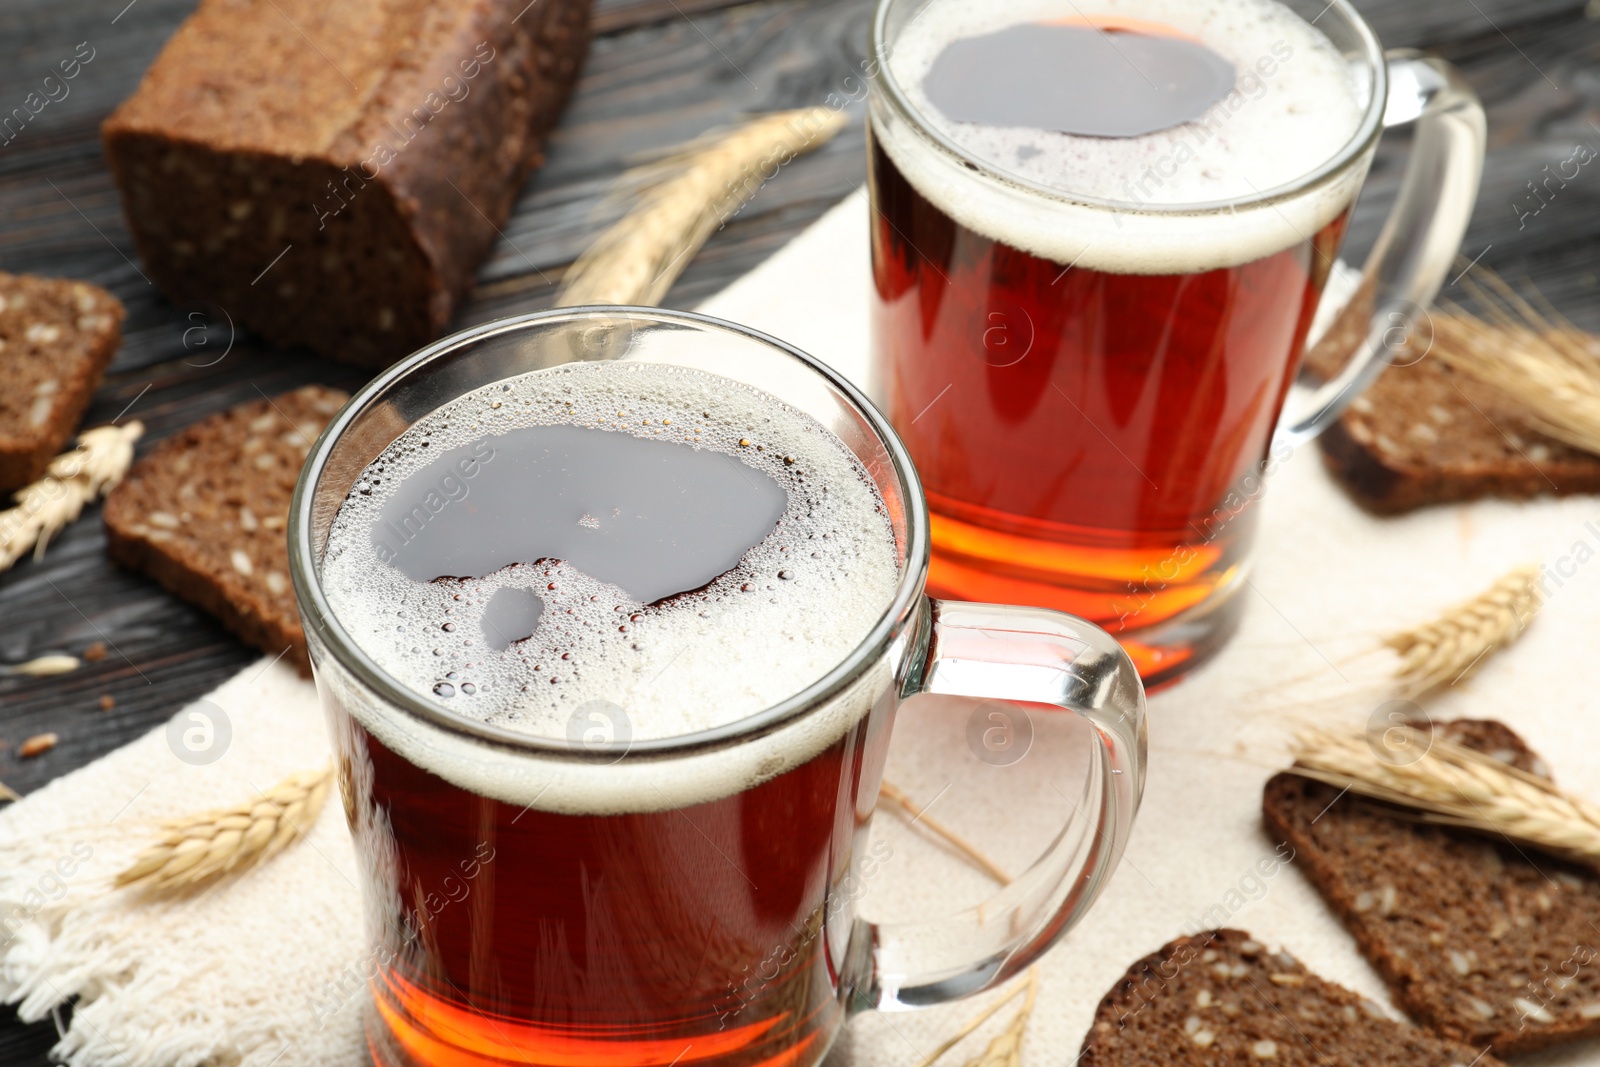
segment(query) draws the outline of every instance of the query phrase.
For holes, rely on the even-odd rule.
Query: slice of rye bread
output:
[[[213,614],[244,641],[274,656],[288,649],[287,658],[308,675],[309,660],[288,572],[286,530],[291,495],[311,444],[348,397],[344,392],[320,386],[307,386],[277,397],[244,403],[190,426],[143,457],[108,497],[103,511],[109,555],[121,565],[146,573],[177,596]]]
[[[1495,496],[1523,499],[1547,493],[1560,495],[1600,492],[1600,457],[1570,447],[1529,427],[1517,407],[1496,390],[1450,368],[1443,360],[1431,354],[1410,365],[1388,367],[1318,440],[1326,467],[1360,505],[1378,514],[1400,513],[1427,505]],[[1336,373],[1365,332],[1367,313],[1341,316],[1305,358],[1306,369],[1315,377],[1325,379]],[[1358,295],[1352,307],[1371,306]]]
[[[273,0],[204,0],[168,41],[133,94],[103,122],[102,138],[128,224],[151,278],[173,302],[211,301],[274,344],[303,344],[335,358],[371,367],[385,366],[439,335],[474,280],[477,266],[495,243],[566,102],[588,49],[590,0]]]
[[[1504,1067],[1497,1059],[1463,1043],[1442,1039],[1421,1029],[1389,1018],[1378,1006],[1347,989],[1316,976],[1286,952],[1272,952],[1240,930],[1222,929],[1180,938],[1134,964],[1100,1004],[1078,1060],[1078,1067],[1173,1067],[1177,1065],[1257,1064],[1357,1067]]]
[[[1295,860],[1355,938],[1362,952],[1390,987],[1396,1003],[1418,1022],[1442,1034],[1511,1054],[1600,1033],[1600,874],[1527,847],[1466,831],[1423,824],[1391,807],[1364,800],[1292,773],[1280,773],[1266,784],[1263,805],[1266,827],[1295,849]],[[1546,775],[1543,765],[1516,734],[1499,722],[1464,720],[1437,726],[1442,735],[1529,772]]]
[[[120,342],[124,309],[120,302],[104,289],[83,282],[0,272],[0,371],[5,384],[0,390],[0,494],[36,480],[71,438]]]

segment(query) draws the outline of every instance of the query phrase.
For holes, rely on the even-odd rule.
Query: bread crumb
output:
[[[102,641],[95,641],[85,648],[81,657],[85,662],[99,662],[105,659],[107,655],[107,645]]]
[[[99,706],[102,711],[109,711],[116,707],[116,700],[109,694],[102,694],[99,698],[98,702]]]

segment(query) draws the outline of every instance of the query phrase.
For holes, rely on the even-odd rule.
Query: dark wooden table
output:
[[[111,288],[128,307],[125,341],[85,421],[100,424],[126,412],[146,423],[145,447],[196,419],[243,400],[317,381],[353,388],[362,374],[302,351],[269,350],[240,335],[225,359],[184,346],[184,321],[141,276],[99,144],[98,122],[125,96],[194,0],[7,0],[0,7],[0,113],[9,113],[57,63],[86,41],[95,53],[65,99],[49,104],[0,154],[0,269],[79,277]],[[564,266],[621,210],[603,203],[628,165],[748,113],[824,102],[831,92],[851,93],[864,51],[872,0],[598,0],[597,37],[578,92],[551,146],[548,164],[527,187],[460,320],[462,326],[549,304]],[[1600,330],[1595,294],[1600,265],[1600,163],[1589,164],[1532,215],[1531,183],[1583,144],[1600,151],[1600,28],[1574,0],[1367,0],[1359,3],[1387,45],[1430,48],[1460,64],[1490,110],[1490,152],[1477,212],[1463,249],[1514,279],[1528,278],[1578,324]],[[24,562],[0,578],[0,664],[14,664],[51,651],[76,654],[100,640],[112,650],[106,658],[65,676],[39,680],[0,676],[0,779],[23,794],[131,740],[259,655],[145,579],[118,570],[105,559],[101,526],[93,509],[54,543],[42,563]],[[755,265],[865,179],[860,105],[851,126],[823,151],[789,165],[695,260],[664,303],[690,307]],[[1400,146],[1383,147],[1352,227],[1351,246],[1369,244],[1394,194]],[[52,1025],[21,1026],[7,1008],[0,1015],[0,1064],[42,1065],[55,1036]],[[61,735],[58,748],[30,761],[15,753],[22,739],[47,730]],[[101,695],[114,698],[114,710],[100,710]]]

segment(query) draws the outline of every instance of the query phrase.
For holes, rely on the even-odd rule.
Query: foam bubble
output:
[[[1063,193],[1117,203],[1119,210],[1064,203],[1017,185],[979,178],[882,106],[874,108],[875,138],[916,190],[969,229],[1047,259],[1121,273],[1184,273],[1249,263],[1305,240],[1350,205],[1365,174],[1365,161],[1335,181],[1282,201],[1211,214],[1140,213],[1143,208],[1253,199],[1262,191],[1289,184],[1333,158],[1357,134],[1367,107],[1367,88],[1325,35],[1275,0],[1018,0],[1002,5],[961,0],[933,0],[892,41],[889,71],[925,122],[969,153],[999,170]],[[1102,138],[950,121],[927,100],[920,82],[940,52],[953,40],[1029,22],[1078,17],[1154,21],[1198,40],[1230,62],[1239,75],[1235,90],[1197,121],[1134,138]]]
[[[531,373],[466,394],[416,423],[371,464],[334,520],[321,573],[327,597],[347,632],[381,667],[408,688],[458,714],[547,738],[571,739],[574,720],[609,733],[619,726],[594,719],[620,710],[631,739],[671,737],[735,722],[799,692],[844,660],[888,608],[900,577],[896,548],[883,504],[869,476],[842,442],[809,416],[743,384],[689,368],[625,362],[577,364]],[[723,452],[779,481],[788,503],[773,532],[705,588],[652,605],[634,601],[620,587],[595,580],[563,562],[524,562],[477,578],[421,582],[380,561],[368,532],[389,496],[442,451],[524,427],[555,424],[590,427]],[[499,649],[485,637],[484,617],[496,595],[513,600],[535,596],[544,604],[531,635]]]

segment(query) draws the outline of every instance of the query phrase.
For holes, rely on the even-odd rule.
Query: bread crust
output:
[[[1388,366],[1318,440],[1326,468],[1360,506],[1379,515],[1397,514],[1434,504],[1459,502],[1489,496],[1524,499],[1546,494],[1561,495],[1600,492],[1600,457],[1569,447],[1529,426],[1520,410],[1492,387],[1455,371],[1436,355],[1426,354],[1412,364]],[[1329,380],[1343,368],[1353,350],[1366,336],[1372,307],[1371,290],[1364,287],[1304,359],[1304,370],[1317,381]]]
[[[1588,921],[1600,912],[1600,875],[1525,847],[1501,844],[1467,832],[1422,825],[1389,808],[1339,794],[1337,789],[1285,772],[1269,780],[1263,794],[1263,816],[1268,832],[1295,848],[1297,862],[1389,988],[1396,1003],[1421,1024],[1447,1036],[1510,1055],[1600,1034],[1600,1017],[1583,1018],[1581,1007],[1600,1014],[1600,938]],[[1498,721],[1464,720],[1438,726],[1453,740],[1536,774],[1543,766],[1519,736]],[[1566,988],[1554,991],[1547,981],[1575,972]],[[1550,1022],[1539,1022],[1530,1007],[1549,1012]],[[1387,909],[1385,885],[1394,887]]]
[[[311,670],[305,639],[288,576],[287,518],[295,482],[313,440],[348,397],[341,391],[309,385],[278,397],[241,404],[190,426],[142,457],[107,499],[103,512],[109,556],[121,565],[144,573],[178,597],[210,613],[243,641],[270,655],[282,654],[306,676]]]
[[[0,394],[0,495],[37,480],[70,441],[120,343],[124,307],[105,289],[79,281],[0,272],[0,362],[6,387]]]
[[[1077,1062],[1080,1067],[1158,1067],[1269,1062],[1291,1067],[1302,1064],[1413,1067],[1418,1063],[1504,1067],[1494,1056],[1391,1019],[1356,993],[1314,975],[1286,952],[1272,952],[1239,929],[1215,929],[1176,939],[1135,963],[1101,1001]]]

